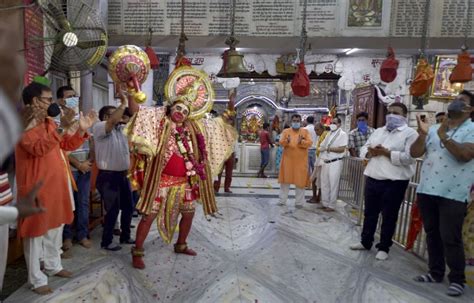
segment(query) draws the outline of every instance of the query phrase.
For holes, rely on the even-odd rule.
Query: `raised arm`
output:
[[[311,147],[313,142],[312,141],[311,137],[308,131],[304,131],[302,135],[298,138],[298,147],[307,149],[307,148]]]
[[[281,134],[280,136],[280,140],[279,142],[282,147],[286,147],[290,145],[291,138],[290,133],[284,130]]]
[[[467,138],[465,138],[463,143],[458,142],[451,138],[447,135],[448,123],[449,119],[446,119],[442,124],[438,130],[438,135],[442,143],[445,147],[458,161],[463,162],[468,162],[473,159],[472,148],[472,144],[474,144],[474,134],[472,133],[467,134]]]
[[[429,128],[428,124],[423,122],[418,114],[416,117],[417,118],[418,130],[418,136],[414,143],[411,145],[410,149],[410,153],[411,157],[416,158],[423,156],[426,151],[426,139],[428,135],[428,132]]]
[[[136,104],[134,101],[129,100],[128,101],[126,95],[122,93],[121,92],[120,97],[121,102],[118,108],[112,113],[110,117],[106,122],[105,129],[106,133],[110,133],[115,126],[121,121],[128,102],[132,102]]]

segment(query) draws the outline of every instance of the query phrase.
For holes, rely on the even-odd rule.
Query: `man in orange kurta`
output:
[[[290,186],[293,183],[296,187],[296,192],[295,201],[290,202],[288,205],[288,213],[293,213],[296,203],[296,207],[301,208],[304,202],[305,189],[308,184],[309,186],[308,165],[308,149],[312,144],[311,136],[307,129],[301,128],[301,116],[297,114],[294,114],[291,119],[291,128],[285,129],[280,136],[280,144],[284,148],[280,166],[279,177],[278,179],[280,184],[280,205],[286,205],[287,203]]]
[[[26,106],[32,106],[34,115],[27,129],[22,136],[16,148],[16,174],[19,197],[26,196],[40,180],[43,184],[37,196],[47,210],[42,213],[20,220],[19,225],[19,233],[23,240],[25,257],[28,269],[28,279],[36,292],[43,294],[53,291],[47,286],[48,282],[47,276],[40,269],[40,257],[44,255],[44,265],[46,274],[68,277],[72,274],[63,269],[61,263],[60,252],[63,225],[73,222],[72,198],[68,168],[65,156],[62,150],[72,151],[78,148],[88,136],[86,131],[95,120],[95,113],[90,114],[86,117],[80,115],[79,130],[73,135],[68,135],[66,131],[62,133],[50,116],[59,115],[59,107],[52,102],[51,90],[46,86],[33,82],[23,90],[23,100]],[[62,126],[70,125],[68,121],[62,121]]]

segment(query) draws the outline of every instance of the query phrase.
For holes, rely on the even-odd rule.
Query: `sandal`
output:
[[[450,287],[449,285],[447,292],[445,293],[449,296],[457,297],[462,295],[464,292],[464,286],[463,284],[455,283],[450,283]]]
[[[439,283],[442,281],[438,281],[434,279],[431,275],[432,274],[425,274],[427,275],[422,275],[416,276],[413,280],[417,282],[426,283]]]
[[[186,254],[186,255],[195,256],[198,254],[193,250],[189,248],[188,248],[186,243],[182,244],[175,243],[174,248],[175,253]]]

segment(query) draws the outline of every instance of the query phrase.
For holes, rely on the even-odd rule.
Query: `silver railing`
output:
[[[357,225],[363,224],[364,196],[365,178],[363,173],[365,167],[363,159],[351,157],[344,158],[343,168],[340,181],[338,198],[352,207],[351,216],[355,220]],[[413,204],[416,200],[416,188],[419,182],[422,161],[417,159],[416,168],[416,172],[410,182],[405,194],[405,200],[402,204],[399,212],[399,216],[393,241],[404,249],[407,245],[408,235],[411,219],[411,213]],[[423,229],[418,236],[411,251],[416,255],[425,259],[427,258],[425,235]],[[380,224],[381,220],[379,220],[379,225],[378,232],[380,229]]]

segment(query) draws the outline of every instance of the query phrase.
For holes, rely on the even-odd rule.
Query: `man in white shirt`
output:
[[[361,242],[349,246],[353,250],[369,250],[372,246],[380,212],[382,215],[380,242],[375,246],[378,250],[376,260],[386,260],[392,243],[392,238],[395,231],[399,210],[404,198],[409,181],[415,172],[415,159],[410,156],[410,147],[419,134],[407,125],[407,107],[401,103],[394,103],[388,107],[388,113],[386,117],[386,125],[375,130],[361,150],[360,157],[370,159],[363,175],[366,175],[364,222],[361,237]]]
[[[341,129],[341,120],[339,117],[335,117],[330,125],[330,132],[323,141],[320,148],[321,170],[321,197],[322,209],[325,211],[331,212],[335,210],[337,200],[340,177],[343,166],[343,159],[347,150],[348,140],[348,134]]]

